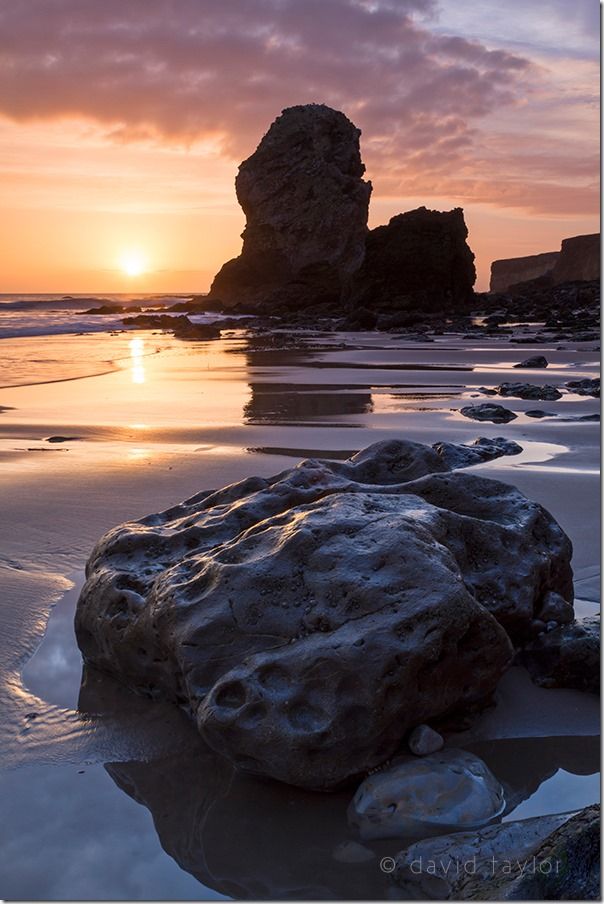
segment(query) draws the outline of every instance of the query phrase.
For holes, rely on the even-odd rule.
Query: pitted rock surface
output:
[[[571,543],[549,513],[511,486],[476,475],[452,471],[432,447],[404,441],[379,442],[345,462],[308,460],[270,479],[251,478],[220,490],[203,492],[166,511],[116,528],[103,537],[92,553],[76,615],[76,638],[87,663],[111,674],[138,693],[175,702],[187,710],[210,745],[241,768],[304,787],[331,788],[384,762],[392,756],[411,727],[489,696],[510,662],[513,642],[526,639],[548,593],[553,590],[572,601]]]

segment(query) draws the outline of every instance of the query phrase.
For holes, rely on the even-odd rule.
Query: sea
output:
[[[0,339],[60,334],[78,334],[123,329],[122,318],[129,315],[118,310],[120,306],[139,307],[143,310],[168,308],[174,304],[191,298],[193,293],[186,295],[160,295],[115,293],[105,295],[75,294],[71,295],[49,294],[5,294],[0,294]],[[115,317],[111,314],[98,315],[86,313],[90,310],[105,305],[116,306]],[[202,322],[206,319],[215,320],[220,318],[214,314],[209,317],[205,315],[195,315],[192,319],[196,322]]]

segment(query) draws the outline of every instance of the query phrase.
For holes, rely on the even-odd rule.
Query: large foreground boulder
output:
[[[364,167],[359,150],[360,130],[342,113],[318,103],[286,108],[272,125],[253,154],[241,164],[236,180],[237,198],[246,216],[241,255],[223,265],[212,284],[209,297],[219,299],[225,306],[261,304],[269,310],[285,306],[307,306],[321,302],[337,301],[363,260],[371,183],[363,180]]]
[[[331,788],[386,761],[411,728],[446,712],[462,709],[489,696],[511,659],[513,642],[529,639],[551,590],[572,601],[569,539],[550,515],[514,488],[480,476],[452,471],[434,448],[410,442],[391,441],[375,444],[346,462],[308,460],[270,479],[252,478],[218,491],[206,491],[169,510],[114,529],[99,542],[90,559],[76,615],[77,640],[87,663],[112,674],[135,691],[180,704],[191,714],[206,742],[241,768],[305,787]]]
[[[473,287],[476,277],[473,254],[466,242],[468,232],[461,207],[442,212],[420,208],[392,217],[388,224],[371,230],[367,237],[365,260],[353,283],[352,299],[354,306],[380,310],[409,311],[452,310],[462,308],[473,300]]]

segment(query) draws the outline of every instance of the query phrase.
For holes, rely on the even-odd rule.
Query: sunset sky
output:
[[[221,263],[239,252],[244,219],[234,196],[234,179],[239,162],[250,154],[282,107],[319,101],[344,111],[362,130],[361,150],[373,187],[369,225],[383,224],[394,214],[423,204],[438,209],[464,206],[479,273],[477,288],[486,288],[492,259],[556,249],[564,236],[598,231],[599,3],[592,0],[382,0],[4,0],[0,12],[0,292],[204,292]]]

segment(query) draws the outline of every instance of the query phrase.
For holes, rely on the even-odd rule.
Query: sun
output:
[[[134,277],[139,276],[147,271],[147,261],[144,254],[139,250],[135,249],[131,249],[123,252],[120,259],[120,267],[127,276]]]

